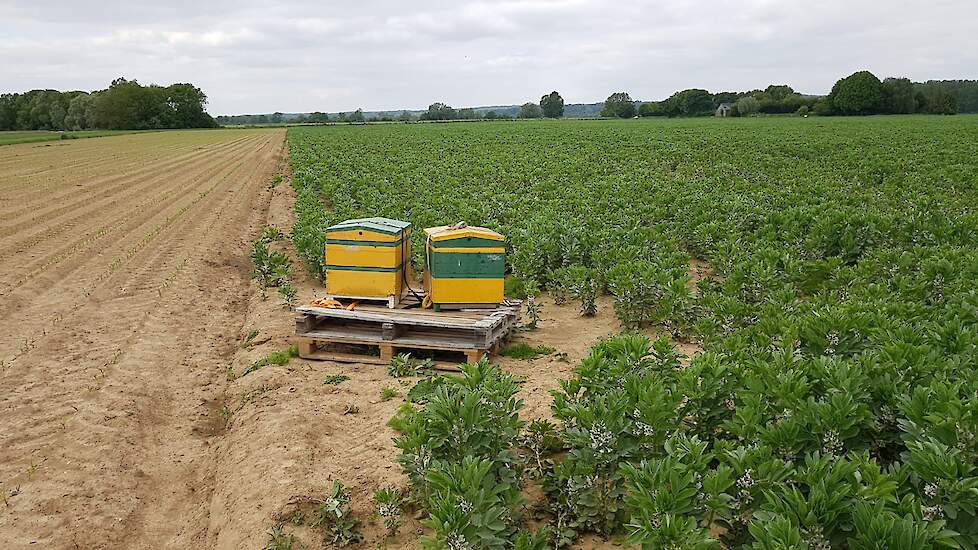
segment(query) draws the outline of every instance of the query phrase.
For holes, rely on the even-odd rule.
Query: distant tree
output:
[[[866,115],[880,113],[883,103],[882,84],[877,77],[868,71],[859,71],[838,81],[833,87],[829,95],[829,100],[835,112],[845,115]]]
[[[473,108],[463,108],[457,111],[457,118],[463,120],[471,120],[478,119],[479,117]]]
[[[176,83],[165,88],[166,102],[170,112],[167,118],[167,126],[175,128],[188,128],[213,126],[214,122],[204,109],[207,103],[207,97],[202,90],[188,83]]]
[[[754,96],[746,96],[739,99],[735,104],[737,112],[740,116],[750,116],[759,112],[760,107],[760,103]]]
[[[891,77],[885,79],[882,83],[881,91],[883,100],[882,107],[882,111],[886,113],[897,114],[907,114],[915,112],[915,103],[913,82],[906,78],[895,78]]]
[[[714,94],[713,95],[713,107],[715,111],[722,103],[730,103],[734,104],[746,94],[739,92],[719,92]]]
[[[441,102],[437,102],[430,105],[426,111],[421,116],[421,120],[449,120],[457,118],[457,111],[453,108]]]
[[[814,103],[811,109],[812,114],[819,116],[825,116],[834,114],[833,112],[832,105],[828,98],[829,97],[819,97]]]
[[[79,130],[91,127],[90,122],[88,117],[91,112],[91,107],[95,100],[94,95],[83,93],[74,97],[69,103],[68,109],[65,118],[65,128],[72,130]]]
[[[642,103],[638,109],[638,115],[642,117],[661,116],[665,116],[665,113],[660,102],[645,102],[647,103]]]
[[[543,115],[548,118],[559,118],[563,116],[564,110],[564,100],[557,91],[554,91],[549,94],[542,96],[539,105],[541,107]]]
[[[634,102],[628,93],[624,92],[617,92],[610,95],[604,103],[601,113],[601,117],[614,118],[633,118],[636,114],[636,108]]]
[[[806,105],[802,105],[796,112],[796,115],[801,116],[806,116],[810,113],[810,108]]]
[[[789,85],[769,85],[763,92],[771,99],[779,102],[790,96],[797,94]]]
[[[400,114],[397,118],[398,121],[407,122],[414,120],[414,118],[411,113],[405,110],[400,113]]]
[[[11,130],[15,129],[17,114],[17,102],[18,94],[2,94],[0,97],[0,130]]]
[[[934,85],[940,85],[949,93],[953,96],[957,112],[962,113],[973,113],[978,112],[978,80],[943,80],[941,81],[929,81],[922,84],[923,86]]]
[[[357,110],[349,114],[347,118],[348,122],[365,122],[365,117],[362,109],[358,108]]]
[[[530,119],[539,118],[543,118],[543,111],[540,105],[531,102],[527,102],[520,107],[519,118]]]
[[[680,116],[703,116],[711,114],[715,111],[712,96],[707,90],[699,89],[688,89],[675,93],[663,102],[663,110],[667,116],[673,117]]]
[[[929,81],[925,83],[916,85],[915,104],[917,112],[932,114],[954,114],[958,111],[956,98],[942,81]]]
[[[488,110],[483,116],[484,119],[490,120],[494,120],[498,118],[500,118],[498,114],[495,110]]]

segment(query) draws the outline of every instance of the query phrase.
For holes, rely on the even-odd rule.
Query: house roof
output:
[[[734,104],[733,103],[723,102],[725,103],[721,103],[718,108],[720,109],[725,108],[733,108]]]

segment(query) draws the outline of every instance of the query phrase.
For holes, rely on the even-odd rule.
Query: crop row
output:
[[[289,134],[299,221],[292,235],[310,270],[321,272],[323,226],[347,218],[374,214],[404,219],[423,227],[461,220],[499,230],[509,238],[512,277],[578,298],[587,314],[591,293],[610,293],[619,319],[628,327],[662,325],[676,337],[699,341],[705,351],[681,362],[667,343],[627,334],[598,345],[554,395],[553,452],[538,454],[536,475],[548,493],[549,543],[560,546],[587,532],[608,536],[623,533],[648,548],[679,547],[842,548],[974,547],[978,542],[978,293],[978,186],[978,118],[943,119],[891,117],[886,119],[687,121],[568,121],[516,124],[367,126],[292,129]],[[441,473],[408,471],[431,518],[438,520],[441,508],[456,514],[433,526],[434,546],[507,548],[532,536],[518,519],[519,499],[503,492],[486,504],[504,525],[491,521],[492,532],[464,530],[484,513],[457,511],[468,490],[455,481],[488,469],[492,479],[518,487],[532,461],[509,461],[531,426],[499,422],[500,406],[513,419],[514,406],[468,395],[485,391],[456,382],[415,415],[437,414],[447,434],[476,433],[466,422],[485,414],[494,427],[485,448],[457,444],[435,464]],[[713,273],[693,285],[688,268],[691,258],[709,263]],[[417,432],[414,445],[431,451],[438,444],[431,432]],[[492,405],[481,413],[464,409],[466,399]]]

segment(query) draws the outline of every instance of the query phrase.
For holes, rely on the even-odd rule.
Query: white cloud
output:
[[[907,0],[892,0],[882,10],[877,0],[827,0],[815,3],[792,0],[646,1],[552,0],[512,1],[362,0],[356,3],[328,3],[287,0],[273,4],[251,0],[145,2],[44,0],[8,0],[0,5],[0,91],[19,91],[38,87],[68,89],[101,88],[118,75],[149,82],[191,81],[209,94],[212,113],[417,108],[438,100],[458,106],[525,102],[555,88],[569,101],[599,101],[613,91],[626,90],[639,99],[658,99],[686,86],[729,90],[759,88],[773,82],[789,84],[804,92],[826,92],[838,77],[863,67],[884,75],[907,75],[914,79],[978,77],[978,40],[971,27],[978,16],[974,0],[934,0],[924,9]]]

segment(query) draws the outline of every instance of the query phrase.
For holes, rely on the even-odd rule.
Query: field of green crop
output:
[[[0,145],[8,145],[20,143],[42,142],[56,140],[95,137],[131,133],[136,131],[118,130],[93,130],[71,131],[55,131],[33,130],[31,131],[4,131],[0,132]]]
[[[555,423],[520,421],[515,379],[486,363],[467,367],[460,378],[432,377],[393,421],[415,504],[425,510],[433,548],[537,548],[566,545],[585,533],[621,535],[645,548],[925,548],[935,546],[975,548],[978,536],[978,116],[882,118],[806,118],[518,122],[344,126],[290,129],[288,135],[297,201],[293,239],[311,271],[321,273],[323,227],[346,218],[379,215],[409,220],[419,228],[461,220],[499,230],[511,240],[508,261],[517,293],[539,286],[590,311],[596,292],[613,295],[615,312],[626,327],[660,325],[676,338],[698,341],[705,351],[685,362],[670,342],[627,333],[599,344],[552,396]],[[531,533],[519,490],[531,478],[547,492],[546,527]],[[712,265],[713,275],[691,284],[688,266],[692,258]]]

